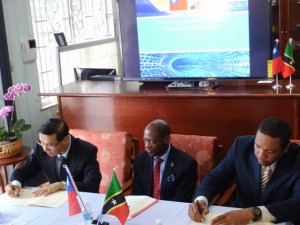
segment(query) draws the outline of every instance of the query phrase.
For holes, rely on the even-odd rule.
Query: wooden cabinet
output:
[[[61,89],[55,90],[51,93],[40,93],[41,96],[57,96],[59,104],[59,116],[67,122],[70,128],[104,131],[125,131],[129,132],[139,139],[140,151],[144,150],[143,134],[144,128],[151,120],[159,118],[167,120],[171,124],[173,134],[186,134],[208,136],[217,136],[219,143],[224,146],[224,153],[228,150],[237,136],[255,134],[259,121],[268,116],[277,116],[288,122],[292,129],[292,139],[299,139],[300,129],[300,80],[293,81],[296,87],[291,90],[283,88],[274,91],[271,84],[259,84],[255,81],[235,80],[237,81],[223,81],[220,87],[208,91],[196,88],[168,89],[162,84],[142,84],[138,82],[110,82],[84,81],[67,84]],[[283,87],[288,83],[287,79],[279,81]]]
[[[300,24],[300,0],[272,0],[272,27],[273,37],[274,41],[277,37],[280,41],[280,50],[282,54],[284,53],[286,44],[290,38],[294,38],[292,39],[296,42],[293,44],[293,49],[295,64],[296,71],[292,78],[300,79],[300,27],[296,27]]]

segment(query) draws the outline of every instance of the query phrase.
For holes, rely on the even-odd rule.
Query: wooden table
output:
[[[19,163],[23,162],[24,161],[33,153],[33,149],[29,147],[23,146],[22,149],[21,153],[12,157],[4,158],[0,159],[0,181],[2,193],[5,191],[5,187],[8,183],[8,176],[6,166],[12,165],[15,166]]]

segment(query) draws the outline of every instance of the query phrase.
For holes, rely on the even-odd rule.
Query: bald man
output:
[[[165,120],[157,119],[148,124],[144,130],[144,137],[145,151],[138,154],[135,159],[134,166],[134,173],[135,175],[132,194],[135,195],[145,195],[159,199],[165,200],[185,202],[191,201],[193,197],[198,176],[197,171],[197,162],[192,156],[176,148],[170,144],[170,139],[171,130],[169,125]],[[160,158],[159,193],[154,195],[154,175],[153,175],[156,158]]]

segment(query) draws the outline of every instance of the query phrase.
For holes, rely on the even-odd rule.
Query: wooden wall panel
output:
[[[277,116],[287,121],[291,126],[293,130],[293,138],[299,138],[299,122],[298,118],[299,110],[298,98],[294,97],[252,96],[218,96],[214,97],[196,96],[154,96],[150,95],[144,96],[113,96],[85,97],[60,97],[61,103],[61,116],[69,124],[70,128],[78,128],[94,130],[104,130],[109,131],[114,130],[127,131],[131,133],[140,140],[140,151],[143,151],[143,131],[145,126],[153,119],[160,118],[167,120],[171,126],[173,133],[217,136],[225,151],[230,147],[235,138],[239,135],[255,134],[259,121],[268,116]]]

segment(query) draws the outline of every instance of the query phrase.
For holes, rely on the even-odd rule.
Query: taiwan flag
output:
[[[113,171],[112,178],[108,189],[106,195],[105,200],[102,211],[102,214],[109,214],[114,216],[118,218],[121,224],[124,225],[126,221],[129,214],[129,208],[124,195],[122,191],[119,183],[116,176],[115,171]]]
[[[67,175],[67,184],[68,200],[69,212],[69,216],[75,215],[76,214],[81,213],[81,209],[79,203],[77,199],[77,196],[76,191],[75,191],[71,181],[70,180],[68,172]]]
[[[279,40],[277,39],[275,42],[274,48],[273,50],[272,67],[272,74],[273,76],[277,75],[277,74],[282,72],[284,69],[284,63],[280,54],[280,52],[278,44]]]
[[[284,78],[286,78],[292,75],[295,71],[293,55],[293,52],[291,44],[292,39],[290,37],[290,39],[287,44],[285,49],[284,58],[284,62],[285,66],[283,71],[282,74]]]

